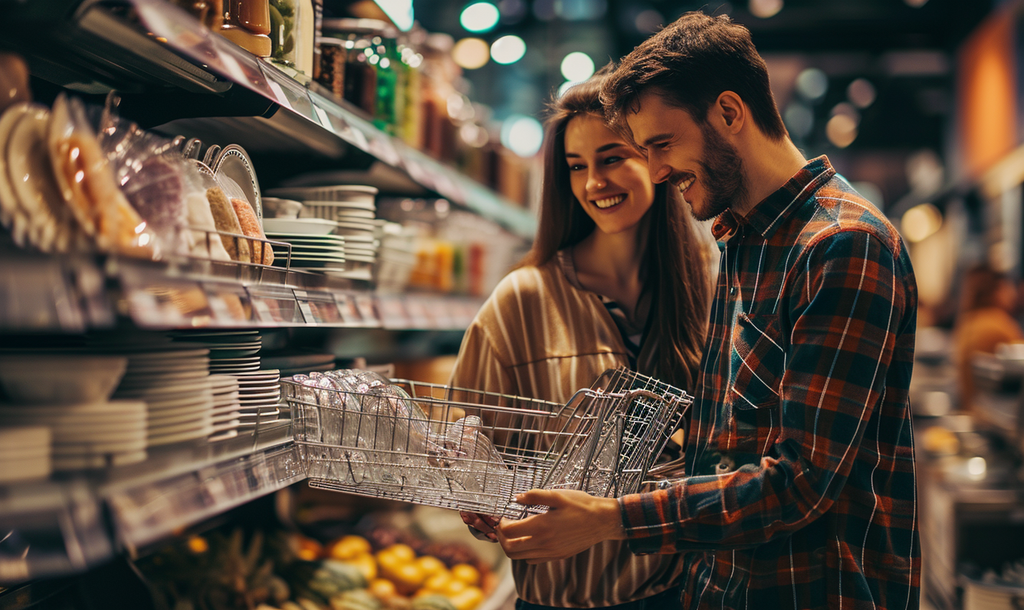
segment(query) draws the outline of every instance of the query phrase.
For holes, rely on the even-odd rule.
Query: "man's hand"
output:
[[[478,513],[466,512],[460,512],[461,519],[471,528],[479,532],[492,541],[497,541],[496,528],[500,519],[495,517]]]
[[[581,491],[567,490],[532,490],[517,496],[516,502],[523,505],[542,505],[551,507],[547,513],[532,516],[517,521],[502,519],[497,528],[498,541],[509,558],[525,560],[532,565],[571,557],[605,540],[626,539],[617,498],[596,498]]]

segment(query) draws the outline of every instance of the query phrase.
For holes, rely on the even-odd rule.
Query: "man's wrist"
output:
[[[619,500],[615,498],[601,498],[601,523],[605,525],[605,534],[604,538],[607,540],[626,540],[627,536],[624,524],[621,510]]]

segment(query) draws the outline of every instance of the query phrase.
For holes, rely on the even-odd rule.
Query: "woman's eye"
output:
[[[585,169],[585,166],[580,164],[570,164],[568,169],[572,172],[577,171],[584,169]]]
[[[606,158],[604,162],[605,162],[606,165],[610,165],[618,162],[624,159],[622,158],[624,157],[616,156],[611,156]]]

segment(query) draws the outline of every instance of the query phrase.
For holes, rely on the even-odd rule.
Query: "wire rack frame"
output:
[[[517,505],[515,494],[534,488],[581,489],[594,495],[609,496],[637,491],[646,472],[676,426],[690,400],[683,391],[622,369],[605,373],[592,388],[578,391],[566,404],[405,380],[379,380],[367,385],[361,371],[336,371],[282,380],[286,401],[291,409],[296,441],[312,487],[453,509],[517,518],[547,509]]]

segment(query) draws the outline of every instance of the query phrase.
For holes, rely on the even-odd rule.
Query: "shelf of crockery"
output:
[[[483,301],[479,297],[421,293],[381,293],[371,288],[369,283],[333,277],[316,272],[295,271],[279,267],[188,259],[173,261],[148,261],[111,256],[53,256],[14,250],[0,253],[0,332],[80,332],[113,328],[123,324],[142,329],[299,327],[314,328],[381,328],[387,330],[465,330]]]
[[[290,422],[286,420],[258,427],[228,440],[211,443],[203,439],[148,449],[146,459],[137,463],[75,472],[58,472],[46,480],[0,484],[0,518],[5,536],[0,542],[0,585],[83,572],[123,552],[134,553],[137,549],[171,537],[187,527],[262,496],[267,495],[305,478],[292,437]]]
[[[528,211],[459,172],[376,128],[365,116],[315,83],[302,83],[273,65],[204,28],[194,17],[165,0],[126,0],[118,5],[90,1],[42,0],[6,8],[0,28],[0,46],[25,55],[35,75],[86,93],[123,92],[133,119],[150,127],[170,123],[176,133],[185,133],[188,127],[175,119],[190,121],[204,134],[215,133],[252,151],[317,152],[335,160],[351,156],[380,160],[403,183],[423,188],[423,194],[434,193],[504,227],[523,238],[533,237],[537,220]]]

